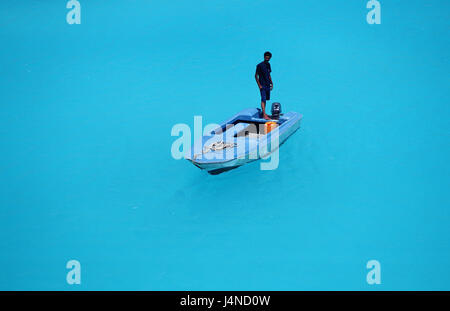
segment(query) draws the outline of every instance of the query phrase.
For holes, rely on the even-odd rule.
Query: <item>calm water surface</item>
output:
[[[14,1],[0,3],[0,138],[0,290],[301,290],[450,290],[450,187],[449,1],[382,1],[382,25],[367,25],[365,1],[132,1],[82,1],[82,25],[67,25],[65,2]],[[202,115],[204,123],[221,122],[246,107],[258,106],[259,96],[253,74],[264,50],[271,50],[274,86],[273,99],[282,103],[283,110],[303,113],[302,127],[280,148],[280,165],[275,171],[261,171],[257,162],[218,176],[210,176],[184,160],[175,161],[171,156],[171,127],[177,123],[193,124],[193,115]],[[82,266],[82,284],[71,286],[66,283],[66,261],[76,258]],[[373,258],[381,262],[382,285],[371,286],[366,283],[366,263]]]

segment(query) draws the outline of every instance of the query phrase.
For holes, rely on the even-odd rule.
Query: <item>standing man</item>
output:
[[[258,64],[256,68],[255,79],[257,83],[260,90],[261,96],[261,105],[263,117],[265,119],[270,119],[268,115],[266,114],[265,110],[266,104],[266,100],[270,100],[270,92],[273,88],[273,85],[270,73],[271,73],[271,67],[269,62],[272,56],[272,54],[268,51],[264,53],[264,61]]]

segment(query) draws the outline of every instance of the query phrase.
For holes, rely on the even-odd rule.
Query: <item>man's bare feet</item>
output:
[[[269,120],[270,120],[270,117],[266,114],[264,114],[263,117],[264,119]]]

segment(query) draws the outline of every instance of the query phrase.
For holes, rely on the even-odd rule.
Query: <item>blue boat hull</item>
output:
[[[196,166],[207,171],[212,175],[216,175],[239,167],[247,163],[267,157],[286,141],[300,126],[302,115],[295,112],[289,112],[280,116],[279,120],[274,120],[277,124],[277,129],[267,134],[260,132],[266,122],[271,120],[267,120],[260,118],[260,110],[256,108],[250,108],[242,111],[231,118],[225,121],[215,130],[208,135],[203,136],[201,141],[196,141],[189,151],[186,154],[185,158]],[[227,148],[220,150],[208,150],[208,146],[213,146],[222,142],[228,144]]]

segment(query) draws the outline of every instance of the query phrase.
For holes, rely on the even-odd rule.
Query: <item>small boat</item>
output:
[[[194,143],[191,149],[186,153],[185,158],[201,169],[205,170],[212,175],[216,175],[243,165],[247,163],[267,157],[291,136],[300,126],[302,115],[295,112],[289,112],[277,115],[276,119],[267,120],[261,117],[261,109],[255,108],[249,108],[238,113],[224,122],[217,128],[203,136]]]

